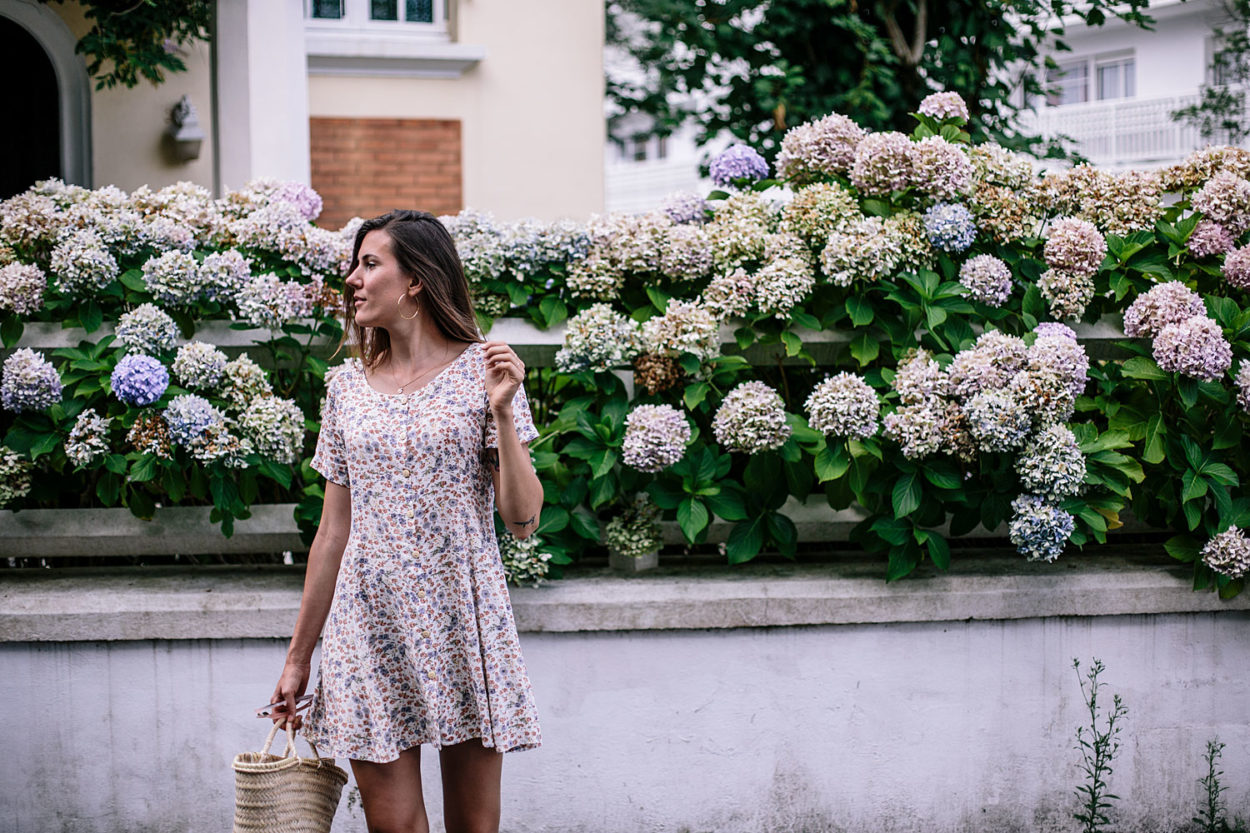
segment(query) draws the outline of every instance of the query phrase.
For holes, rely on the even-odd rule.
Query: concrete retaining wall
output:
[[[1104,660],[1106,694],[1119,693],[1130,709],[1111,786],[1118,795],[1115,830],[1173,831],[1197,813],[1205,740],[1216,735],[1228,745],[1223,762],[1230,809],[1250,816],[1250,613],[1245,599],[1222,605],[1209,595],[1166,592],[1178,578],[1130,559],[1110,568],[1076,556],[1068,565],[1007,576],[971,558],[949,575],[886,586],[860,566],[753,567],[724,576],[584,577],[513,595],[543,723],[545,746],[505,760],[504,831],[747,833],[797,831],[1076,831],[1074,728],[1085,720],[1072,658]],[[217,831],[229,829],[232,801],[231,756],[262,743],[265,727],[248,713],[267,698],[282,661],[286,641],[267,631],[293,621],[299,577],[284,571],[186,574],[178,604],[159,581],[144,594],[146,576],[127,574],[132,593],[101,574],[0,580],[0,684],[6,754],[0,760],[0,831]],[[202,635],[227,619],[255,633],[183,639],[181,623],[192,622]],[[434,829],[440,829],[436,756],[427,753],[426,788]],[[363,815],[341,805],[335,831],[363,830]],[[116,601],[111,621],[100,603],[71,605],[73,595]],[[257,589],[244,603],[236,587],[243,574]],[[65,613],[38,617],[51,604]],[[234,604],[234,616],[210,618]]]

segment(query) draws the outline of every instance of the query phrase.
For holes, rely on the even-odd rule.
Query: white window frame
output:
[[[1056,62],[1060,71],[1069,71],[1082,67],[1085,74],[1085,101],[1051,104],[1048,95],[1043,99],[1046,107],[1063,107],[1133,99],[1137,97],[1136,70],[1136,59],[1135,50],[1129,49],[1082,56]],[[1116,64],[1131,64],[1133,68],[1132,94],[1101,98],[1098,80],[1099,69]],[[1121,74],[1121,92],[1127,92],[1127,75]]]
[[[1066,74],[1078,69],[1084,72],[1084,82],[1085,96],[1083,101],[1051,103],[1050,95],[1046,95],[1046,103],[1048,107],[1067,106],[1087,103],[1092,100],[1090,96],[1090,58],[1081,58],[1059,62],[1056,71]],[[1053,85],[1050,76],[1052,70],[1046,69],[1046,86],[1049,90]],[[1058,83],[1062,85],[1063,81]]]
[[[312,18],[313,0],[304,0],[304,13],[307,31],[311,33],[319,31],[350,33],[399,34],[406,36],[422,36],[437,40],[447,41],[449,33],[447,7],[447,0],[432,0],[433,22],[374,20],[370,17],[370,0],[340,0],[344,15],[339,19]],[[397,0],[401,15],[405,5],[404,0]]]
[[[338,19],[311,18],[312,0],[302,0],[305,17],[305,43],[308,71],[312,75],[358,75],[453,79],[461,77],[485,58],[487,52],[483,46],[457,42],[454,36],[455,0],[433,0],[433,23],[400,21],[376,21],[369,18],[369,0],[341,0],[344,16]]]
[[[1136,98],[1136,63],[1134,50],[1124,50],[1111,53],[1106,53],[1095,56],[1093,60],[1092,72],[1090,78],[1094,97],[1089,100],[1108,101]],[[1127,92],[1127,73],[1121,73],[1120,94],[1102,98],[1098,75],[1100,69],[1119,64],[1122,68],[1127,65],[1131,65],[1133,71],[1132,94]]]

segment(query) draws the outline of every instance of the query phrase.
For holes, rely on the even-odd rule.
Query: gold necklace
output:
[[[404,388],[422,379],[434,370],[440,369],[446,365],[444,360],[444,363],[428,369],[413,379],[398,387],[397,393],[404,393]],[[445,360],[446,358],[447,352],[445,351],[442,357]]]

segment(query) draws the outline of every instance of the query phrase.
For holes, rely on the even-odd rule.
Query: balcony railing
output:
[[[1025,132],[1036,133],[1048,138],[1066,136],[1073,140],[1071,147],[1090,159],[1095,165],[1108,167],[1151,166],[1170,164],[1179,161],[1192,151],[1217,141],[1203,139],[1192,125],[1172,120],[1171,113],[1198,102],[1198,95],[1191,94],[1149,99],[1127,99],[1048,107],[1021,114],[1020,125]]]

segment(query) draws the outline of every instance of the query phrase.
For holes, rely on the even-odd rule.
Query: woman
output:
[[[524,364],[505,343],[481,339],[454,241],[431,214],[399,210],[364,223],[357,234],[345,294],[349,333],[360,354],[329,379],[313,467],[327,478],[323,514],[309,557],[301,607],[284,668],[272,700],[286,703],[274,720],[290,715],[309,681],[311,654],[324,625],[318,684],[304,732],[324,753],[350,758],[370,831],[428,832],[420,775],[420,744],[429,743],[439,750],[447,831],[498,831],[502,752],[539,747],[541,739],[531,691],[521,655],[494,531],[492,498],[510,533],[525,538],[536,528],[544,495],[526,450],[536,433],[523,387]]]

